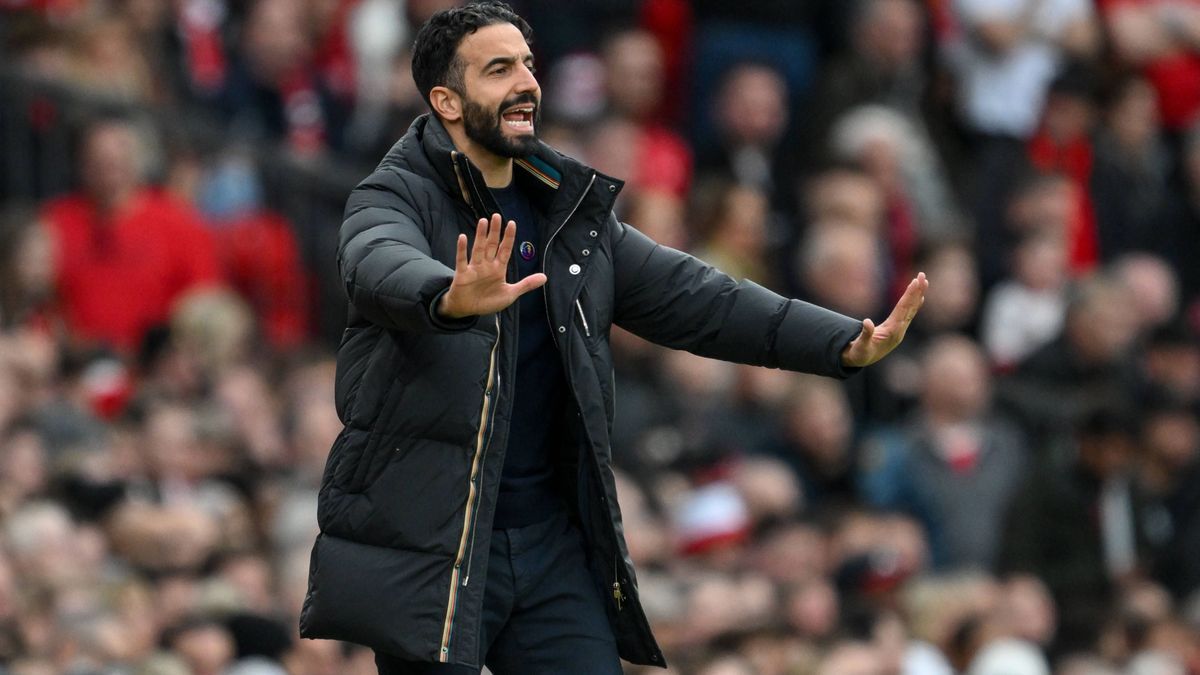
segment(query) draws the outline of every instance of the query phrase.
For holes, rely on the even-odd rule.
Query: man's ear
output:
[[[462,99],[456,92],[444,86],[436,86],[430,90],[430,102],[433,110],[444,122],[455,122],[462,118]]]

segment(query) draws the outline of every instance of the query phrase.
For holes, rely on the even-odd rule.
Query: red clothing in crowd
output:
[[[226,279],[253,308],[262,328],[263,336],[272,347],[279,349],[293,348],[306,342],[309,331],[308,298],[310,294],[298,247],[292,227],[282,216],[269,212],[258,212],[221,225],[214,230]]]
[[[1031,139],[1028,148],[1031,163],[1040,170],[1060,173],[1070,178],[1075,194],[1075,210],[1066,234],[1069,256],[1070,269],[1077,274],[1085,273],[1095,266],[1099,258],[1099,246],[1095,211],[1089,190],[1093,164],[1093,151],[1090,141],[1085,137],[1062,143],[1055,142],[1044,130]]]
[[[685,197],[691,185],[692,173],[692,157],[690,147],[678,134],[664,127],[653,125],[647,125],[640,128],[640,136],[638,144],[638,156],[633,183],[640,189],[656,189],[670,192],[681,197]]]
[[[56,287],[67,327],[75,338],[106,343],[125,352],[137,349],[147,329],[167,321],[173,303],[187,290],[219,280],[220,275],[212,239],[190,207],[156,190],[144,189],[135,194],[116,214],[101,214],[90,197],[75,194],[51,202],[44,212],[57,248]]]
[[[1167,129],[1174,131],[1185,130],[1200,117],[1200,49],[1178,49],[1145,63],[1142,72],[1156,90],[1163,124]],[[1107,17],[1123,6],[1162,6],[1169,4],[1163,0],[1097,0],[1100,11]],[[1186,4],[1200,7],[1200,0],[1182,0]]]

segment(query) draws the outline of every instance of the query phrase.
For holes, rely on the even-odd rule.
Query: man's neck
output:
[[[119,190],[109,194],[92,194],[91,197],[99,212],[108,217],[114,216],[126,208],[131,201],[135,190],[129,189],[127,190]]]
[[[511,184],[513,173],[513,162],[511,158],[497,155],[483,148],[469,138],[463,130],[461,125],[452,125],[446,124],[447,131],[457,149],[465,154],[480,171],[488,188],[503,188]]]

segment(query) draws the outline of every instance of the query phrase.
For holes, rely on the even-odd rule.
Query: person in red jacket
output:
[[[219,281],[219,269],[211,238],[190,206],[146,184],[140,170],[143,163],[134,126],[122,119],[101,119],[85,127],[80,148],[80,190],[47,203],[43,212],[57,251],[56,289],[64,320],[73,338],[86,342],[101,343],[127,353],[137,348],[148,329],[167,320],[173,304],[188,291]]]

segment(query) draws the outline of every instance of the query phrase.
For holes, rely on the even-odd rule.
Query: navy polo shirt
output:
[[[568,390],[559,354],[555,346],[546,310],[543,290],[539,289],[525,294],[518,300],[519,338],[513,405],[508,439],[493,528],[525,527],[548,519],[561,509],[561,500],[555,487],[552,454],[561,441],[560,434]],[[520,279],[541,270],[543,247],[534,212],[527,198],[514,183],[507,187],[492,190],[505,224],[510,220],[517,222],[517,241],[514,253]]]

